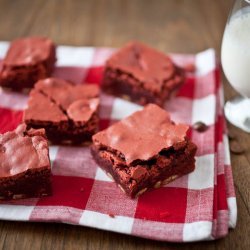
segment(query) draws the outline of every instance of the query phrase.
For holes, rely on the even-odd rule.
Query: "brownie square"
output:
[[[138,42],[131,42],[119,50],[107,60],[105,67],[102,85],[103,90],[110,94],[127,99],[142,105],[149,103],[155,103],[162,107],[168,98],[169,99],[184,82],[185,78],[184,70],[174,64],[170,58],[164,54],[148,46]]]
[[[187,137],[188,126],[183,124],[175,124],[170,118],[169,114],[164,110],[154,104],[149,104],[141,111],[136,112],[130,116],[116,123],[110,127],[94,135],[93,140],[92,152],[93,156],[101,168],[111,175],[120,188],[126,192],[129,196],[134,197],[144,193],[147,189],[157,188],[165,184],[193,171],[195,167],[195,155],[197,148],[195,144],[190,141]]]
[[[32,129],[28,131],[25,124],[21,124],[13,131],[0,135],[0,199],[3,200],[16,199],[32,197],[38,197],[47,196],[52,194],[51,181],[51,169],[49,155],[48,143],[46,138],[44,129],[36,130]]]
[[[4,59],[2,64],[2,68],[0,72],[0,85],[3,87],[10,88],[16,90],[20,90],[24,88],[32,88],[36,81],[43,79],[50,76],[53,70],[56,59],[55,45],[53,43],[50,39],[42,37],[29,37],[15,40],[11,43],[10,47]]]
[[[45,128],[48,139],[54,143],[67,144],[65,143],[74,144],[79,144],[91,141],[91,136],[98,131],[99,119],[98,115],[99,99],[99,90],[98,86],[89,84],[79,85],[56,78],[49,78],[39,81],[35,84],[34,88],[30,93],[27,109],[24,112],[24,116],[23,118],[28,127],[37,128]]]

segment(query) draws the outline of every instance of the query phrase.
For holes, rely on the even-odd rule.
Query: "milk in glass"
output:
[[[234,14],[227,25],[225,30],[222,44],[221,59],[224,72],[231,85],[242,95],[246,97],[250,97],[250,8],[248,7],[243,10]]]

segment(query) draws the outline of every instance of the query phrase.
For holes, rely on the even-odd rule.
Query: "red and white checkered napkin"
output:
[[[0,209],[0,218],[7,220],[38,221],[49,222],[61,222],[93,227],[157,240],[181,242],[215,239],[226,235],[230,227],[235,227],[237,214],[237,210],[228,147],[228,140],[224,132],[224,119],[222,111],[223,95],[220,79],[220,73],[216,63],[214,50],[210,49],[195,55],[172,55],[173,59],[180,65],[195,63],[197,69],[194,74],[190,73],[186,82],[175,98],[166,104],[166,109],[172,114],[172,118],[177,122],[183,122],[191,125],[198,121],[202,121],[209,125],[209,129],[203,133],[192,130],[190,136],[198,146],[196,168],[194,172],[171,183],[162,188],[146,193],[137,199],[132,200],[122,193],[97,165],[92,158],[88,147],[50,146],[50,156],[53,166],[53,196],[39,199],[31,199],[9,202],[1,202]],[[103,64],[107,57],[112,53],[112,49],[59,46],[57,50],[58,56],[57,66],[54,75],[80,83],[99,83],[102,76]],[[27,102],[27,96],[18,93],[6,92],[0,90],[0,133],[14,129],[21,120],[22,112]],[[135,104],[103,94],[101,98],[100,123],[101,129],[141,108]],[[9,43],[0,43],[0,59],[5,55]]]

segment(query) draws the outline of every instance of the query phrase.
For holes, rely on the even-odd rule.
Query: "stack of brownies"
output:
[[[0,157],[1,161],[0,176],[0,200],[47,196],[52,194],[51,185],[51,170],[48,149],[48,142],[54,144],[79,145],[90,145],[93,157],[102,169],[113,178],[119,187],[132,198],[136,197],[148,190],[160,187],[165,184],[193,171],[195,167],[195,154],[198,147],[187,138],[189,127],[184,124],[177,124],[171,120],[170,116],[163,108],[165,103],[178,89],[185,82],[185,70],[175,65],[169,57],[156,50],[138,42],[130,43],[111,56],[106,63],[101,90],[109,94],[117,96],[145,106],[142,110],[136,112],[122,120],[99,132],[99,101],[100,91],[96,84],[81,84],[51,77],[56,59],[55,45],[47,38],[32,37],[17,40],[12,43],[2,64],[2,68],[0,72],[0,86],[13,91],[29,91],[29,102],[23,116],[23,123],[14,131],[0,135]]]

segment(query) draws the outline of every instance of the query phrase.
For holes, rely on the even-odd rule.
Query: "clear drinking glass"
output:
[[[250,132],[250,61],[250,0],[236,0],[227,22],[224,33],[223,38],[221,52],[221,58],[223,70],[229,82],[241,96],[227,102],[224,109],[226,118],[233,124],[247,132]]]

